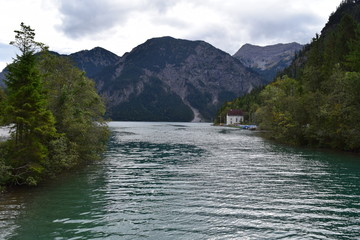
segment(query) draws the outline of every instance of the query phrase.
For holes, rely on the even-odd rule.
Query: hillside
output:
[[[321,35],[316,34],[311,43],[304,48],[297,56],[291,66],[284,71],[276,81],[257,91],[243,97],[238,98],[223,106],[219,111],[217,119],[222,119],[228,108],[239,108],[249,110],[248,119],[254,121],[263,129],[269,130],[269,137],[284,143],[342,150],[356,152],[360,152],[360,62],[360,1],[344,0],[335,13],[331,14],[328,22],[322,31]]]

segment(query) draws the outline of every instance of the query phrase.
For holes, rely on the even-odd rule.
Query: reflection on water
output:
[[[221,127],[213,127],[208,124],[178,123],[114,123],[110,124],[113,133],[104,161],[90,166],[83,171],[68,174],[58,181],[30,190],[21,190],[2,196],[0,200],[0,238],[7,239],[225,239],[360,239],[360,162],[358,157],[285,147],[264,141],[253,132]]]

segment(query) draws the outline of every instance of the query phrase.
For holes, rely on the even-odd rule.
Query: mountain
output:
[[[239,59],[243,64],[261,75],[266,83],[271,82],[279,71],[281,71],[290,65],[295,56],[296,53],[300,51],[303,47],[303,45],[294,42],[294,43],[272,45],[263,47],[249,44],[244,45],[235,53],[233,57]]]
[[[121,58],[115,54],[103,48],[99,47],[95,47],[94,49],[90,50],[85,50],[75,53],[69,55],[69,56],[76,64],[80,69],[86,72],[86,74],[89,78],[93,78],[97,75],[104,71],[105,71],[105,69],[117,63]]]
[[[210,121],[215,114],[217,109],[225,102],[249,92],[254,88],[262,84],[261,77],[244,66],[239,60],[203,41],[192,41],[177,39],[170,37],[162,37],[149,40],[120,57],[102,48],[97,47],[91,50],[86,50],[68,55],[80,69],[84,71],[88,77],[94,79],[98,92],[104,97],[107,104],[107,116],[114,120],[143,121]]]
[[[94,67],[93,59],[98,59],[97,55],[105,56],[103,50],[95,49],[70,55],[75,62],[86,72],[88,76],[93,78],[97,84],[97,89],[107,102],[108,116],[115,120],[158,121],[206,121],[212,119],[218,107],[226,101],[230,100],[237,96],[245,94],[261,84],[261,78],[256,74],[251,72],[239,61],[228,54],[202,41],[192,41],[177,39],[170,37],[162,37],[148,40],[120,58],[112,55],[108,55],[96,63],[102,68]]]

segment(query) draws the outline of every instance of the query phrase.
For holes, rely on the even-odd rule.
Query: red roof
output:
[[[227,114],[229,116],[242,116],[244,115],[242,111],[243,110],[237,109],[230,109]]]

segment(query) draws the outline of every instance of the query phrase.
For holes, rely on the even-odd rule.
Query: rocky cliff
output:
[[[295,53],[299,51],[303,48],[303,45],[294,42],[294,43],[272,45],[263,47],[249,44],[246,44],[240,48],[238,52],[234,54],[234,57],[238,59],[246,66],[250,68],[260,74],[266,83],[271,82],[278,72],[281,71],[290,65],[295,56]]]

